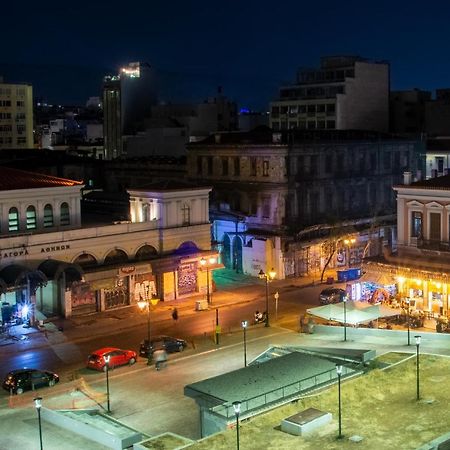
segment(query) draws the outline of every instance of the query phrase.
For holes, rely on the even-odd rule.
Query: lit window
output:
[[[27,230],[32,229],[36,229],[36,210],[34,206],[28,206],[27,210],[26,211],[26,226]]]
[[[190,208],[187,204],[183,204],[182,209],[182,225],[189,225],[190,223]]]
[[[48,204],[44,206],[44,228],[52,227],[54,226],[53,215],[53,210],[52,205]]]
[[[70,225],[70,220],[69,205],[65,202],[61,204],[60,215],[60,225],[63,226]]]
[[[19,220],[18,209],[14,207],[10,208],[8,216],[8,230],[11,231],[18,231],[19,229]]]

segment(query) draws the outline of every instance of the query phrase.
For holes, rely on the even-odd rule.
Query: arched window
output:
[[[75,259],[74,263],[77,264],[82,267],[85,268],[95,267],[97,265],[97,261],[95,257],[92,255],[87,253],[83,253]]]
[[[54,225],[53,213],[53,209],[51,204],[47,204],[44,208],[44,228],[53,227]]]
[[[26,212],[26,226],[27,230],[34,229],[36,229],[36,223],[37,225],[36,216],[36,211],[35,207],[30,205],[27,209]]]
[[[70,216],[69,207],[68,203],[65,202],[61,204],[60,215],[60,225],[63,226],[70,225]]]
[[[136,252],[135,259],[141,261],[151,259],[158,257],[158,253],[156,249],[152,246],[148,245],[145,245],[142,247]]]
[[[8,231],[18,231],[19,229],[19,218],[18,209],[14,207],[13,207],[9,209],[8,220]]]
[[[127,262],[128,258],[127,254],[123,251],[119,249],[115,249],[110,251],[106,257],[105,256],[104,263],[105,265],[118,263],[123,262]]]

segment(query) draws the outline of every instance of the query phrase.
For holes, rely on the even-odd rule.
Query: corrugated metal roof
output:
[[[28,189],[55,187],[82,185],[83,181],[78,181],[42,174],[4,167],[0,167],[0,191]]]

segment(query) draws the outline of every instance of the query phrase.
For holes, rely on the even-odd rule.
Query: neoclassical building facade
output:
[[[166,302],[206,291],[206,275],[200,264],[201,257],[211,254],[210,226],[208,212],[209,187],[198,187],[178,182],[159,183],[130,191],[130,220],[83,227],[80,205],[82,182],[11,169],[2,168],[4,175],[0,181],[0,199],[1,223],[0,285],[3,303],[16,306],[28,303],[46,315],[60,314],[66,317],[133,304],[141,298],[156,296]]]

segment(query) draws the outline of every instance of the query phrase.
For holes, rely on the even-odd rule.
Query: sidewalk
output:
[[[80,342],[97,337],[110,335],[112,330],[117,333],[139,326],[146,325],[146,315],[141,312],[136,304],[116,309],[82,316],[75,316],[68,319],[58,318],[46,318],[37,312],[37,320],[44,320],[44,327],[38,329],[34,327],[26,328],[20,325],[11,328],[11,336],[0,340],[0,347],[6,345],[13,348],[22,349],[21,342],[27,341],[27,349],[43,347],[49,344],[53,345],[69,342],[73,343]],[[221,308],[236,304],[240,304],[259,300],[265,296],[265,282],[258,278],[238,273],[229,269],[222,269],[213,273],[216,290],[211,293],[212,304],[211,309]],[[184,316],[197,314],[195,309],[196,301],[205,299],[206,294],[197,294],[186,298],[165,302],[159,302],[151,311],[157,316],[159,321],[166,320],[172,320],[171,313],[175,307]],[[321,283],[317,275],[314,277],[304,277],[275,280],[270,284],[271,291],[283,292]]]

